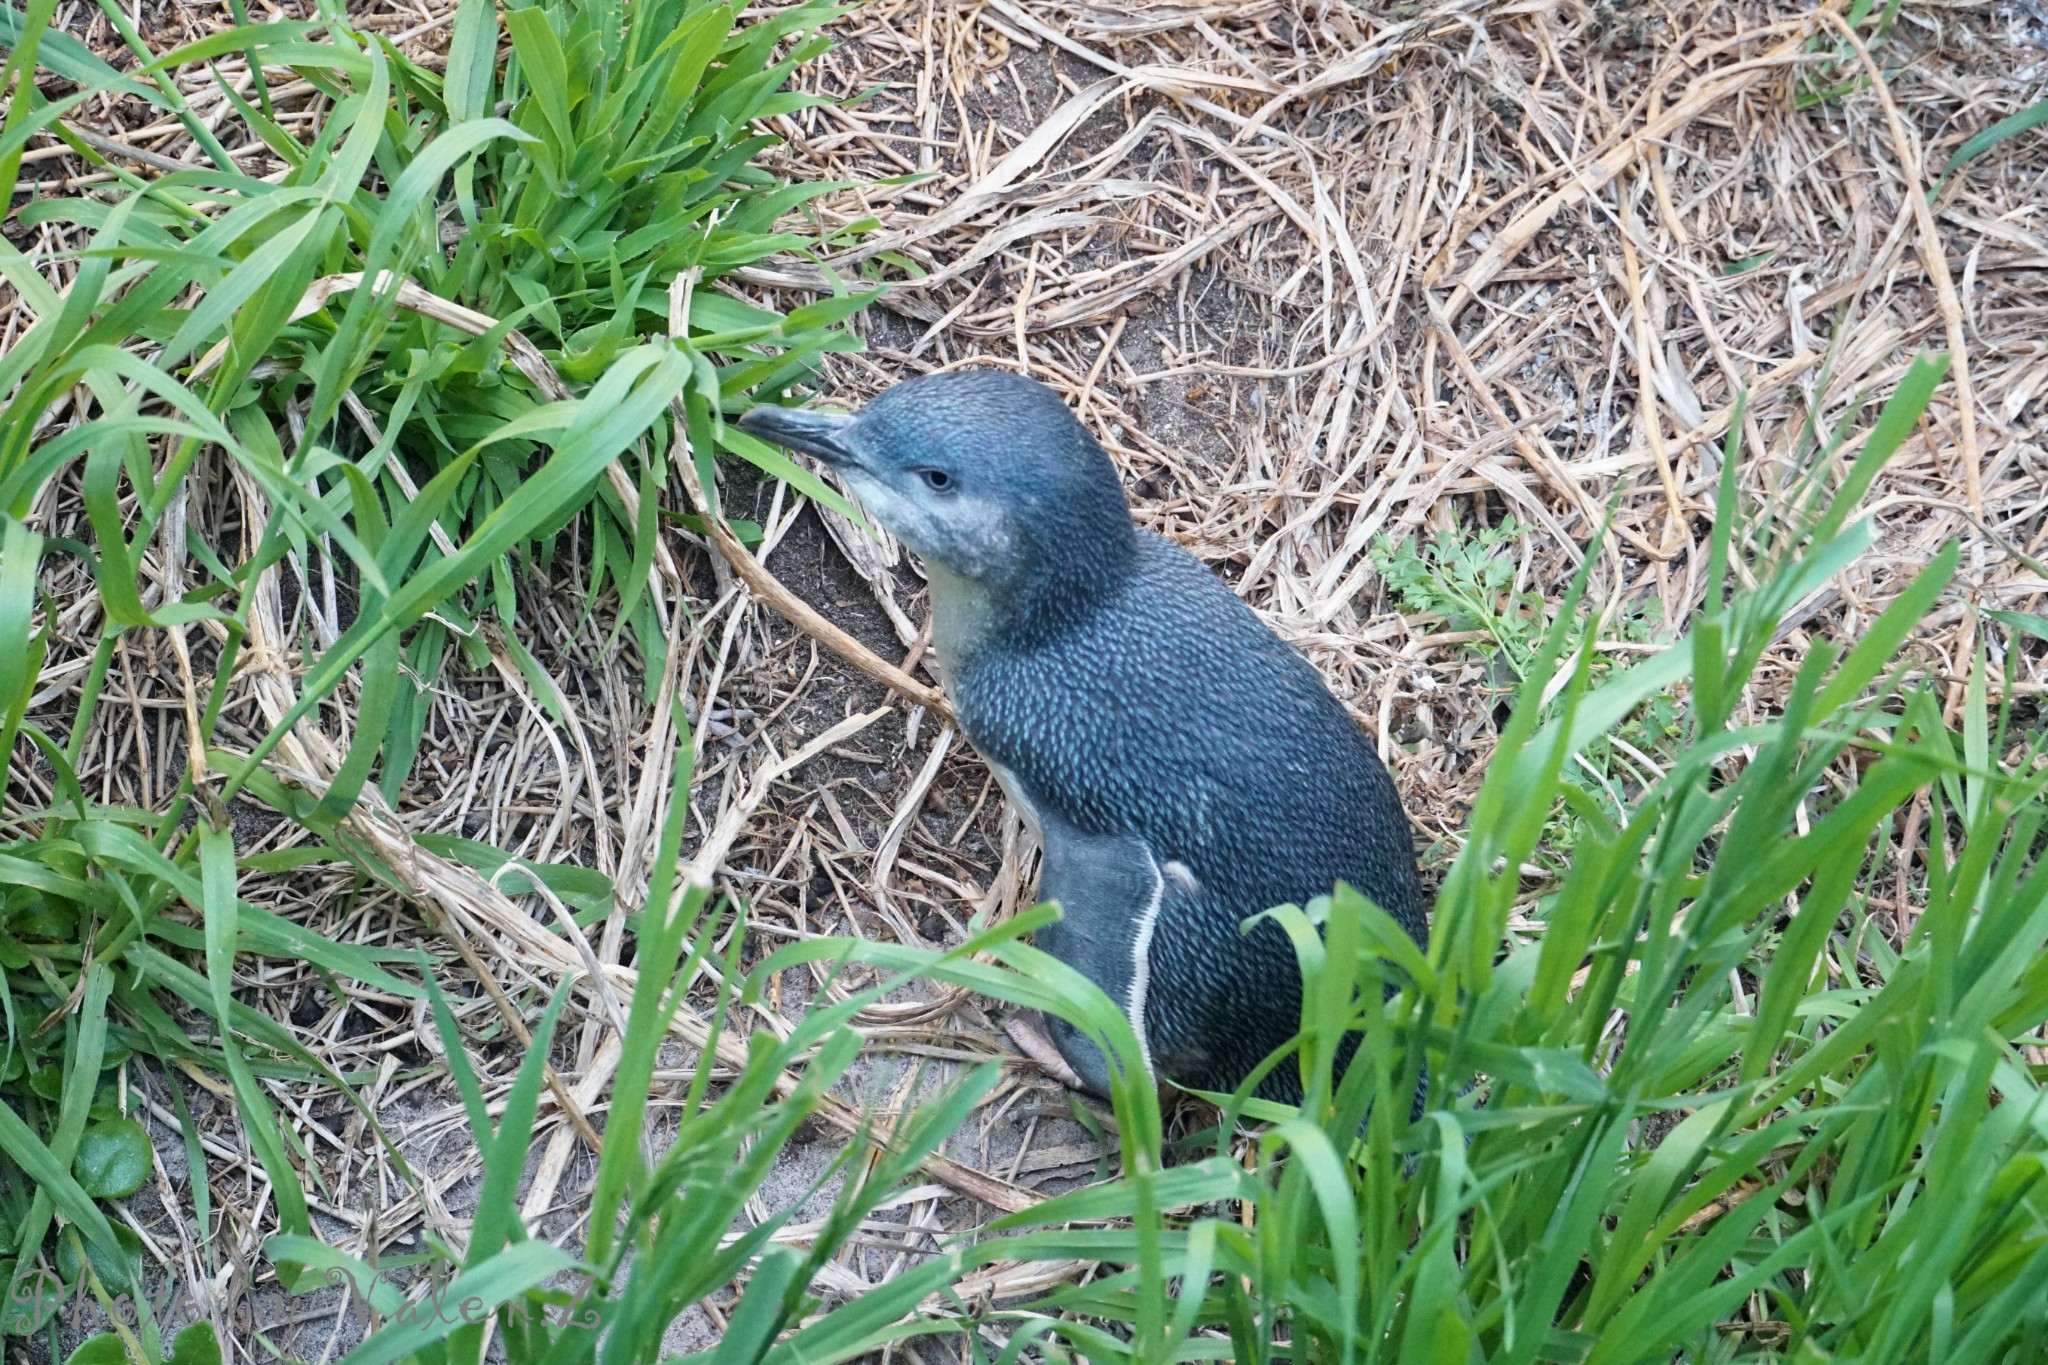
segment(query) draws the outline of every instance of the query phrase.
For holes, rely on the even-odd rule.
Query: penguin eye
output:
[[[929,487],[936,491],[945,491],[951,489],[953,481],[951,475],[944,470],[933,468],[927,468],[917,471]]]

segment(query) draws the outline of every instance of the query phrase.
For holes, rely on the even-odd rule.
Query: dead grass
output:
[[[1375,538],[1521,521],[1516,585],[1551,599],[1586,555],[1606,609],[1675,629],[1699,602],[1722,435],[1745,391],[1743,490],[1764,503],[1796,473],[1802,419],[1839,420],[1859,392],[1886,393],[1918,349],[1952,351],[1953,378],[1872,495],[1879,549],[1805,609],[1762,676],[1795,668],[1812,633],[1851,638],[1945,540],[1967,545],[1962,581],[1916,644],[1915,666],[1950,682],[1953,707],[1971,654],[1989,650],[1993,690],[2037,717],[2048,649],[1984,619],[1984,608],[2042,612],[2048,552],[2048,140],[2004,144],[1924,199],[1962,140],[2048,91],[2048,15],[2037,4],[1906,1],[1892,35],[1861,51],[1828,10],[1797,3],[1681,5],[1455,0],[1375,15],[1345,4],[877,0],[810,75],[820,91],[872,96],[782,121],[789,170],[866,184],[817,206],[832,225],[874,215],[881,228],[827,267],[917,272],[863,319],[870,350],[836,368],[835,391],[858,400],[911,373],[973,363],[1021,368],[1066,393],[1123,467],[1139,518],[1200,554],[1304,651],[1379,738],[1435,864],[1448,858],[1494,742],[1498,679],[1444,621],[1391,613],[1370,551]],[[545,931],[556,910],[419,849],[412,835],[450,832],[611,874],[633,909],[663,812],[670,716],[646,703],[638,660],[590,618],[573,553],[527,596],[535,644],[577,720],[557,728],[507,659],[434,696],[427,753],[395,810],[373,801],[349,826],[399,871],[399,891],[312,869],[272,878],[249,893],[339,939],[434,950],[467,998],[465,1020],[508,1083],[521,1027],[508,1000],[595,960],[602,982],[560,1055],[556,1124],[524,1206],[553,1233],[574,1223],[589,1170],[581,1118],[601,1113],[629,971],[618,914],[580,943]],[[706,547],[679,534],[663,580],[696,742],[695,870],[747,900],[750,950],[825,932],[940,944],[1026,901],[1028,857],[986,773],[935,708],[904,705],[770,609]],[[315,996],[300,972],[246,963],[243,998],[288,1020],[361,1090],[427,1184],[412,1194],[338,1095],[278,1084],[272,1092],[320,1163],[318,1207],[357,1253],[403,1250],[423,1224],[460,1245],[477,1157],[432,1069],[433,1033],[398,1000]],[[1101,1151],[1020,1065],[929,1184],[896,1208],[902,1250],[849,1252],[849,1287],[1053,1181],[1089,1175]],[[885,661],[923,670],[917,572],[777,487],[733,486],[727,508],[762,522],[767,573]],[[166,640],[126,636],[82,770],[108,801],[159,809],[183,764],[184,673]],[[205,1112],[223,1278],[202,1308],[239,1344],[293,1311],[251,1278],[269,1214],[261,1175],[223,1097]],[[223,735],[258,736],[283,710],[303,655],[346,623],[346,586],[276,576]],[[874,1063],[855,1105],[903,1104],[925,1060],[994,1056],[1000,1032],[973,1000],[943,992],[870,1011]],[[202,1281],[161,1079],[134,1074],[163,1123],[161,1207],[128,1215],[160,1262]],[[92,594],[73,578],[40,704],[61,715],[96,627]],[[114,152],[147,169],[187,154],[182,131],[111,108],[98,126]],[[344,748],[349,717],[330,709],[280,750],[277,767],[319,788]],[[220,537],[261,515],[260,493],[199,482],[189,495],[192,524]],[[411,47],[444,45],[448,6],[427,0],[365,19]],[[783,1030],[824,982],[789,979],[752,1022]],[[313,1357],[353,1339],[346,1318],[300,1324],[284,1339]],[[170,40],[223,14],[145,6],[144,31]],[[44,535],[84,534],[72,488],[37,509]],[[743,281],[763,292],[815,288],[817,268],[798,261]],[[1873,62],[1895,75],[1802,110],[1798,90],[1864,76]],[[29,153],[52,190],[94,182],[63,155]],[[237,839],[244,853],[298,837],[249,813]],[[110,58],[118,40],[80,10],[73,29]],[[14,811],[49,798],[18,764]],[[22,326],[15,300],[0,296],[0,341]]]

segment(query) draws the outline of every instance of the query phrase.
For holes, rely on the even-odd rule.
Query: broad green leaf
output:
[[[116,1257],[126,1254],[109,1221],[67,1168],[22,1120],[10,1105],[0,1100],[0,1142],[10,1157],[54,1204],[70,1223],[77,1225],[97,1247]]]
[[[72,1171],[82,1189],[94,1198],[111,1199],[124,1198],[139,1189],[151,1169],[153,1153],[147,1133],[140,1125],[125,1117],[93,1122],[83,1134],[72,1162]]]
[[[174,1338],[172,1353],[166,1365],[222,1365],[223,1354],[212,1324],[204,1320],[192,1324],[179,1331]]]
[[[104,1332],[91,1337],[80,1343],[65,1359],[65,1365],[131,1365],[131,1357],[121,1336],[113,1332]]]

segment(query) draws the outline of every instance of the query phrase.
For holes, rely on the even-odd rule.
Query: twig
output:
[[[1965,499],[1974,515],[1981,519],[1984,513],[1974,394],[1970,376],[1961,307],[1918,169],[1918,157],[1881,71],[1862,39],[1840,14],[1829,8],[1819,12],[1845,37],[1868,72],[1873,90],[1884,110],[1904,183],[1903,191],[1913,213],[1920,239],[1920,252],[1936,294],[1951,357],[1951,371],[1957,390]]]

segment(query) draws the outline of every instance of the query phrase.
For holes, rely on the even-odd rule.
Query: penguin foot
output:
[[[1027,1058],[1035,1062],[1055,1080],[1070,1090],[1085,1091],[1086,1087],[1062,1055],[1048,1032],[1042,1015],[1037,1010],[1025,1010],[1011,1015],[1004,1023],[1005,1033]]]

